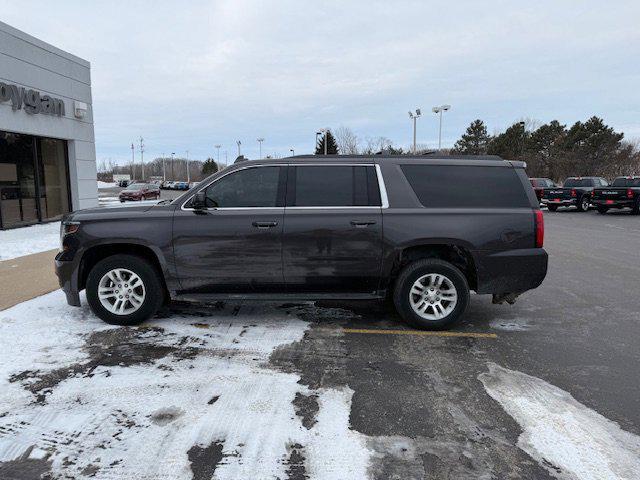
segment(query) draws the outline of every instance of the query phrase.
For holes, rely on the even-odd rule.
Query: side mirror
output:
[[[193,198],[192,203],[192,207],[196,210],[205,210],[206,208],[206,201],[205,192],[203,191],[198,191]]]

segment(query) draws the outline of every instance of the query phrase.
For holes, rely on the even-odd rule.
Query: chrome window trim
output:
[[[379,165],[374,163],[319,163],[283,164],[279,163],[275,164],[251,165],[239,168],[229,172],[215,179],[198,189],[187,199],[182,204],[180,208],[183,211],[192,211],[195,209],[184,206],[199,192],[205,190],[210,186],[228,175],[244,170],[252,168],[270,167],[307,166],[320,166],[324,167],[333,166],[356,166],[375,167],[380,194],[381,202],[381,206],[309,206],[277,207],[228,207],[206,208],[205,211],[220,210],[231,211],[236,210],[240,211],[249,210],[305,210],[310,209],[315,210],[320,209],[331,210],[335,209],[339,210],[368,209],[385,209],[389,207],[388,198],[383,176]]]

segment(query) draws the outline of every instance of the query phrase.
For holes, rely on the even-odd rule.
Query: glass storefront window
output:
[[[39,190],[41,215],[43,220],[48,220],[59,219],[65,213],[69,212],[69,204],[68,179],[66,155],[66,142],[58,139],[39,138],[37,143],[39,174],[39,182],[40,186]]]
[[[70,210],[66,141],[5,132],[0,131],[0,228],[9,228],[49,220],[57,219]]]

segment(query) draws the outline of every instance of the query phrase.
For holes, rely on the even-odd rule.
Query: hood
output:
[[[144,201],[142,202],[117,204],[100,207],[91,208],[74,211],[64,216],[63,221],[80,221],[106,219],[119,219],[117,218],[129,219],[145,215],[146,213],[155,208],[173,208],[171,204],[158,205],[158,201]]]

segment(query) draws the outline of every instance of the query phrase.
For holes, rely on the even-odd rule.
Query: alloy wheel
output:
[[[102,277],[98,285],[98,297],[102,306],[111,313],[117,315],[128,315],[138,310],[144,302],[146,292],[144,284],[141,278],[133,272],[127,269],[118,268],[109,271]]]
[[[409,298],[411,306],[415,313],[421,317],[428,320],[439,320],[451,314],[457,305],[458,299],[458,293],[452,281],[447,277],[441,274],[427,274],[417,279],[412,286],[409,293]]]

